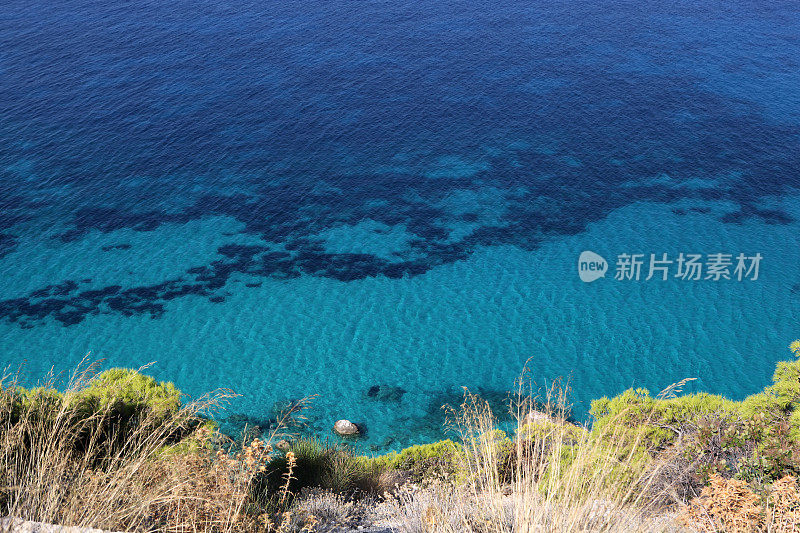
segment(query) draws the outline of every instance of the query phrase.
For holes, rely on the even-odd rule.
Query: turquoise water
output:
[[[742,3],[626,1],[525,3],[447,2],[143,2],[116,4],[62,0],[36,4],[13,0],[0,13],[0,363],[29,381],[75,368],[86,355],[109,366],[141,367],[195,397],[223,386],[241,393],[221,419],[232,432],[242,420],[265,426],[273,422],[276,406],[313,395],[308,432],[330,439],[334,420],[347,417],[366,430],[359,444],[379,452],[444,436],[442,403],[459,403],[464,385],[500,406],[527,362],[537,385],[569,380],[576,419],[586,419],[590,399],[640,385],[656,391],[684,378],[697,377],[686,387],[741,398],[762,389],[800,331],[800,15],[794,2]],[[624,254],[762,254],[758,280],[614,280],[616,258]],[[578,255],[589,249],[608,260],[607,277],[585,284],[578,277]]]
[[[756,221],[734,226],[715,220],[714,212],[674,215],[673,206],[639,203],[620,209],[573,237],[547,239],[538,250],[525,251],[513,246],[482,247],[468,259],[435,268],[420,276],[397,280],[380,277],[348,282],[315,277],[287,280],[263,280],[242,275],[228,281],[226,302],[212,304],[207,298],[190,296],[170,302],[162,318],[97,315],[69,328],[51,322],[28,330],[3,323],[4,354],[14,361],[25,361],[25,371],[33,376],[77,365],[86,353],[113,366],[136,367],[156,361],[147,371],[195,396],[218,387],[228,387],[242,394],[229,409],[257,420],[271,418],[274,402],[318,394],[309,413],[313,429],[324,436],[337,418],[346,417],[368,427],[366,443],[389,448],[442,436],[442,403],[458,403],[463,385],[496,400],[510,390],[529,357],[532,380],[544,387],[558,377],[569,379],[577,417],[584,415],[590,399],[640,385],[659,390],[686,377],[698,377],[686,390],[703,390],[737,397],[760,390],[769,380],[775,361],[788,357],[787,343],[796,336],[800,301],[786,286],[800,279],[798,250],[790,245],[799,230],[795,223],[776,227]],[[102,286],[108,279],[164,280],[213,250],[221,232],[236,232],[237,222],[220,217],[183,225],[165,224],[150,234],[121,230],[104,234],[94,232],[70,246],[47,247],[30,241],[0,262],[5,273],[15,264],[44,261],[36,273],[11,272],[3,296],[80,273]],[[758,281],[616,281],[611,276],[586,285],[577,278],[577,255],[584,249],[594,250],[608,258],[625,252],[676,253],[700,250],[760,253],[764,256]],[[381,248],[384,254],[406,242],[402,238],[371,244],[364,232],[380,230],[379,225],[366,222],[330,233],[331,245],[343,249]],[[366,393],[373,384],[405,389],[400,399],[377,400]],[[103,263],[85,262],[106,246],[127,242],[132,248],[103,254]],[[794,216],[800,215],[798,197],[787,197],[778,203]],[[256,281],[262,285],[242,290],[243,284]],[[154,262],[150,258],[161,254],[171,260]]]

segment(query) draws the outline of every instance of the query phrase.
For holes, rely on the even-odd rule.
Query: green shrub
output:
[[[764,413],[771,413],[778,414],[783,410],[777,397],[768,389],[763,392],[751,395],[745,398],[738,406],[740,415],[747,418]]]
[[[569,423],[564,423],[552,421],[539,421],[522,424],[517,430],[516,434],[518,438],[531,439],[551,438],[557,436],[566,444],[570,444],[580,441],[584,436],[587,430],[583,427]]]
[[[740,401],[733,401],[717,395],[701,393],[663,399],[654,399],[646,389],[630,389],[611,399],[606,397],[593,401],[590,413],[595,418],[592,430],[592,438],[603,438],[603,434],[627,435],[629,442],[642,442],[644,448],[653,445],[657,451],[673,445],[679,445],[684,458],[694,469],[695,476],[703,483],[713,474],[739,478],[757,484],[768,484],[786,474],[798,474],[800,468],[800,360],[777,363],[772,385]],[[800,340],[792,344],[794,353],[800,357]]]
[[[216,421],[208,419],[198,419],[194,427],[195,431],[190,432],[184,437],[174,442],[176,439],[170,439],[168,444],[160,450],[160,454],[164,456],[189,455],[204,452],[214,451],[223,447],[220,442],[214,442],[213,437],[218,434],[219,428]]]
[[[181,392],[170,382],[157,382],[154,378],[142,374],[134,370],[119,368],[113,368],[99,374],[91,380],[86,388],[69,395],[69,400],[74,407],[87,412],[99,412],[109,410],[122,421],[131,422],[142,417],[144,412],[163,419],[172,416],[181,409]]]
[[[15,386],[0,388],[0,423],[7,426],[13,426],[24,420],[28,431],[61,433],[63,439],[72,439],[74,449],[84,451],[91,447],[98,459],[112,455],[121,443],[127,442],[134,433],[138,432],[139,438],[146,438],[148,434],[155,430],[167,432],[169,441],[175,443],[200,421],[196,419],[181,419],[181,392],[171,383],[159,382],[134,370],[115,368],[101,373],[94,377],[82,388],[77,387],[62,393],[51,387],[24,388]]]
[[[3,398],[4,404],[2,411],[8,416],[6,422],[13,424],[17,423],[22,416],[29,416],[32,422],[39,422],[52,416],[63,408],[63,395],[54,389],[42,387],[27,389],[19,387],[14,387],[4,390]]]
[[[402,470],[408,473],[413,481],[418,482],[425,478],[449,476],[457,473],[460,466],[460,456],[465,452],[462,445],[448,439],[433,443],[412,446],[399,451],[371,459],[384,469]]]

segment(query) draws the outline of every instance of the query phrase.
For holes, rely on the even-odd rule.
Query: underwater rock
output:
[[[254,417],[244,413],[231,413],[229,416],[219,419],[219,428],[221,433],[230,437],[236,441],[248,444],[254,439],[262,437],[265,430],[270,429],[273,424],[270,420]]]
[[[312,411],[306,409],[307,403],[305,399],[299,399],[293,398],[274,402],[270,410],[271,418],[276,424],[276,427],[281,426],[294,432],[305,432],[317,423],[319,416]]]
[[[238,413],[234,413],[223,419],[225,421],[232,424],[246,424],[249,420],[248,416],[243,414]]]
[[[406,392],[407,391],[398,386],[384,385],[377,384],[370,387],[367,391],[366,396],[369,398],[381,401],[399,403]]]
[[[304,402],[300,399],[293,398],[291,399],[287,399],[275,401],[272,406],[270,412],[271,417],[275,419],[281,419],[288,413],[293,413],[302,410],[304,406]]]
[[[359,431],[358,427],[353,423],[346,419],[342,419],[337,421],[334,425],[333,429],[335,433],[341,436],[348,436],[357,435]]]

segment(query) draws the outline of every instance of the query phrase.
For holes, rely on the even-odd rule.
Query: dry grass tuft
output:
[[[515,435],[510,438],[500,431],[488,403],[467,392],[461,409],[453,413],[453,424],[460,433],[464,447],[462,475],[402,492],[397,497],[398,513],[404,517],[404,530],[415,533],[481,533],[595,531],[613,532],[678,531],[682,528],[665,517],[662,502],[664,464],[646,451],[643,443],[624,431],[625,424],[609,424],[604,432],[594,433],[568,422],[565,390],[554,387],[548,392],[543,404],[519,393],[515,405],[517,424]],[[538,414],[529,415],[535,407]]]

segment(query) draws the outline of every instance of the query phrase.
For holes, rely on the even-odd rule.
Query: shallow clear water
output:
[[[30,378],[74,367],[88,351],[108,365],[137,367],[156,360],[148,372],[194,395],[222,386],[242,393],[229,410],[258,423],[269,419],[276,403],[315,394],[311,430],[327,436],[334,419],[346,417],[368,428],[363,443],[381,451],[442,436],[442,403],[457,402],[465,385],[499,402],[529,359],[533,380],[543,385],[559,377],[570,379],[577,418],[585,416],[590,399],[638,385],[657,390],[686,377],[699,377],[687,387],[739,398],[762,388],[800,329],[800,14],[791,2],[728,7],[693,1],[664,7],[655,2],[517,3],[180,2],[107,5],[55,1],[45,5],[5,4],[0,21],[0,358]],[[614,280],[612,271],[619,253],[763,254],[758,281]],[[612,273],[590,284],[579,281],[576,259],[586,249],[608,259]]]

